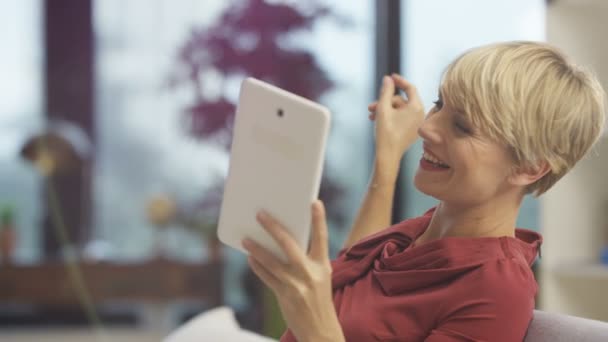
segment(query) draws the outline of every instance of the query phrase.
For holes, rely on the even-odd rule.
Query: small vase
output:
[[[5,225],[0,228],[0,258],[3,264],[11,264],[14,252],[16,245],[16,235],[15,230],[12,225]]]

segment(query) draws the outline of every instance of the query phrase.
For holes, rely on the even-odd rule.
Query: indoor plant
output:
[[[1,208],[0,215],[0,255],[2,262],[9,265],[12,261],[13,254],[16,246],[16,241],[15,216],[14,210],[12,206],[6,205]]]

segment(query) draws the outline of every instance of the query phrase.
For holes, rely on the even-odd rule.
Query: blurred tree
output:
[[[234,103],[226,97],[225,85],[231,77],[240,78],[249,76],[264,80],[277,86],[312,100],[317,101],[334,87],[334,83],[321,67],[313,54],[302,48],[289,43],[288,36],[299,32],[310,31],[314,23],[323,18],[333,19],[337,24],[345,26],[351,24],[349,20],[336,14],[317,0],[299,1],[297,7],[283,2],[263,0],[235,0],[221,16],[218,22],[210,27],[193,29],[185,43],[179,49],[176,68],[169,81],[171,87],[186,85],[193,89],[194,101],[184,111],[184,126],[193,136],[229,149],[232,135],[232,125],[236,108]],[[343,227],[346,215],[337,206],[344,193],[342,187],[324,173],[319,196],[327,205],[329,218],[336,227]],[[214,185],[201,201],[201,209],[209,214],[212,221],[217,220],[223,187]],[[211,83],[214,89],[220,84],[220,96],[209,96],[206,85]]]

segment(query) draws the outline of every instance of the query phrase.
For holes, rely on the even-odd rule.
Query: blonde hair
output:
[[[444,103],[468,117],[472,124],[495,141],[506,145],[512,151],[516,166],[520,168],[535,168],[540,162],[547,161],[551,171],[527,188],[528,193],[533,193],[538,196],[547,191],[581,159],[601,135],[605,119],[604,108],[604,91],[595,76],[590,72],[574,64],[562,53],[550,45],[534,42],[509,42],[483,46],[467,51],[448,66],[443,76],[440,89]]]

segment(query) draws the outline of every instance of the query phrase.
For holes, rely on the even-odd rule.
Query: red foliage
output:
[[[232,76],[250,76],[267,81],[289,91],[314,101],[333,88],[334,83],[319,65],[315,57],[308,51],[298,48],[290,48],[284,45],[286,35],[303,30],[310,30],[315,22],[324,17],[332,17],[338,24],[349,24],[346,20],[336,15],[315,0],[299,1],[307,6],[306,12],[285,4],[267,2],[263,0],[238,0],[221,15],[220,21],[210,27],[193,29],[187,41],[180,47],[177,57],[178,67],[170,82],[173,86],[185,84],[193,87],[195,102],[184,111],[187,130],[195,137],[224,145],[229,148],[227,140],[220,138],[230,132],[236,106],[222,95],[219,99],[208,99],[203,92],[203,81],[206,73],[214,72],[224,79]],[[324,177],[321,190],[321,197],[329,207],[342,196],[343,190],[333,182]],[[334,220],[343,221],[343,217],[335,210]]]

